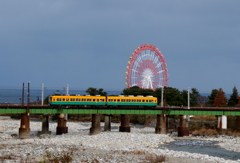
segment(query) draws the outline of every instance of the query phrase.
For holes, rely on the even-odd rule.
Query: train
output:
[[[87,96],[73,95],[52,95],[50,96],[49,97],[49,105],[65,105],[84,106],[88,105],[93,106],[142,106],[146,107],[151,106],[156,106],[158,105],[158,101],[156,97],[150,96],[145,96],[147,97],[141,96],[134,96],[130,95],[126,96],[121,95],[117,96],[98,96],[100,95],[93,96],[85,95]]]

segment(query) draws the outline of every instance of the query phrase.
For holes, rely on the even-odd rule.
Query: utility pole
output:
[[[69,84],[67,84],[66,87],[66,95],[69,95]]]
[[[23,82],[22,89],[22,106],[24,106],[24,84]]]
[[[66,96],[70,95],[69,94],[69,84],[67,84],[66,87]],[[66,120],[68,120],[68,114],[64,114],[65,121]]]
[[[188,109],[190,109],[190,88],[188,86]]]
[[[163,102],[164,104],[163,98],[164,86],[162,86],[161,99],[161,107],[163,107]]]
[[[27,114],[31,113],[30,112],[30,108],[29,110],[30,105],[29,107],[30,103],[30,82],[28,82],[28,101],[27,110]]]
[[[44,103],[44,91],[45,87],[44,89],[44,83],[42,83],[42,92],[41,105],[45,104]]]

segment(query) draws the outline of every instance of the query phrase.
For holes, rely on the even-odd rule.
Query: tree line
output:
[[[232,93],[229,99],[228,100],[225,94],[225,93],[222,89],[222,88],[212,90],[210,95],[208,96],[202,96],[196,88],[191,88],[190,93],[189,91],[190,97],[190,106],[212,106],[223,107],[228,106],[232,107],[237,105],[240,104],[238,95],[238,91],[235,85],[232,91],[232,92]],[[188,104],[188,90],[185,90],[185,89],[181,91],[176,88],[170,87],[164,87],[164,97],[162,97],[166,100],[165,104],[168,106],[187,106]],[[158,98],[158,101],[160,104],[161,100],[162,92],[162,88],[157,88],[156,90],[146,89],[141,88],[137,86],[132,86],[134,87],[122,89],[123,90],[121,94],[124,95],[132,95],[136,96],[138,95],[149,96],[153,96]],[[108,94],[102,88],[98,89],[97,88],[89,87],[85,92],[89,94],[90,95],[98,95],[105,96]]]

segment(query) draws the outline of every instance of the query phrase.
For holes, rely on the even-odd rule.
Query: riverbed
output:
[[[203,149],[209,145],[213,147],[212,151],[217,151],[218,147],[225,147],[229,152],[238,149],[240,138],[226,137],[221,136],[212,138],[190,137],[187,139],[198,139],[196,140],[192,140],[190,144],[188,140],[184,141],[176,140],[176,137],[169,135],[155,134],[155,128],[151,127],[144,127],[132,126],[130,133],[123,133],[118,131],[119,123],[112,123],[112,130],[108,132],[101,132],[100,134],[89,136],[89,130],[92,124],[89,122],[67,122],[68,134],[56,135],[57,122],[52,122],[49,124],[49,128],[52,133],[51,135],[44,135],[40,137],[37,136],[37,132],[41,130],[41,121],[30,121],[31,139],[19,139],[15,137],[18,133],[20,122],[19,120],[3,119],[0,122],[0,155],[2,159],[5,159],[5,162],[17,162],[28,159],[33,162],[42,161],[46,155],[46,151],[50,152],[52,157],[58,158],[67,153],[73,158],[74,162],[84,162],[84,161],[105,163],[106,162],[123,162],[127,163],[138,162],[146,162],[149,158],[148,156],[166,156],[166,162],[209,162],[226,162],[233,163],[240,162],[240,159],[236,158],[226,157],[222,155],[212,155],[211,150],[202,154],[200,150],[196,151],[178,150],[176,147],[172,148],[170,143],[178,143],[181,149],[193,148],[203,148]],[[209,143],[205,143],[204,141],[209,141]],[[105,124],[101,123],[101,127]],[[240,154],[239,151],[234,151]],[[230,147],[229,144],[233,144]]]

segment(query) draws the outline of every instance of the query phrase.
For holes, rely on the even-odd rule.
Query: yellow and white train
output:
[[[156,97],[150,96],[145,97],[141,96],[136,96],[138,97],[132,96],[121,96],[123,95],[117,96],[77,96],[79,95],[74,96],[70,95],[71,96],[65,95],[51,95],[53,96],[49,96],[49,104],[52,105],[94,105],[113,106],[157,106],[158,102]]]

